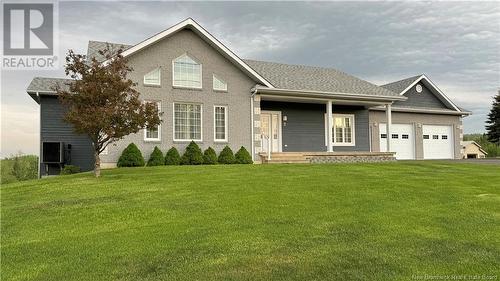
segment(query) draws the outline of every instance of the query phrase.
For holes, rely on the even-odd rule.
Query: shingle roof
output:
[[[36,77],[35,76],[27,88],[27,92],[54,92],[56,87],[59,86],[63,90],[68,90],[69,88],[67,84],[67,83],[72,81],[71,79],[57,78]]]
[[[380,86],[386,89],[387,89],[396,93],[399,94],[419,78],[423,75],[418,75],[416,76],[410,77],[383,85]]]
[[[109,46],[109,47],[112,53],[113,52],[118,51],[121,47],[122,51],[123,51],[133,46],[131,45],[117,43],[113,43],[98,41],[89,41],[88,43],[87,58],[90,59],[94,57],[99,61],[104,61],[105,57],[100,54],[99,53],[100,50],[104,50],[105,49]]]
[[[300,65],[294,65],[271,62],[260,61],[244,59],[245,62],[272,84],[276,88],[295,90],[305,90],[325,92],[347,93],[356,94],[384,96],[398,96],[393,92],[335,69]]]

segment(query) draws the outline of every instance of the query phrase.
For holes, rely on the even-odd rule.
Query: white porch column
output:
[[[333,152],[332,141],[332,102],[333,101],[329,100],[326,105],[326,110],[327,114],[326,123],[327,131],[326,129],[327,147],[327,152]]]
[[[391,104],[387,104],[386,107],[386,117],[387,121],[386,123],[386,127],[387,139],[386,137],[387,143],[387,152],[390,152],[391,150],[391,127],[392,125]]]

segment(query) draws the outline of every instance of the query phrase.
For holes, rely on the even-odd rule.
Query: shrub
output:
[[[204,152],[203,158],[204,162],[204,164],[217,164],[217,156],[215,151],[213,148],[209,147]]]
[[[160,149],[156,146],[155,145],[154,150],[153,150],[147,163],[147,166],[157,166],[164,165],[164,159],[163,154]]]
[[[118,168],[119,167],[135,167],[144,166],[145,162],[140,150],[137,147],[134,143],[131,143],[124,149],[117,163]]]
[[[14,156],[0,160],[0,169],[1,173],[0,182],[4,184],[12,182],[34,179],[38,178],[38,157],[34,155],[24,155],[20,153]]]
[[[218,162],[221,164],[231,164],[235,163],[235,158],[233,152],[229,147],[230,146],[225,146],[223,150],[221,152],[218,158]]]
[[[252,164],[253,162],[252,158],[248,151],[242,146],[237,152],[235,155],[235,162],[239,164]]]
[[[65,165],[63,169],[61,170],[60,175],[68,175],[78,173],[82,172],[81,171],[80,167],[73,165]]]
[[[165,159],[165,165],[179,165],[180,163],[181,158],[179,153],[178,151],[175,147],[171,147],[166,154]]]
[[[191,143],[187,146],[184,154],[181,159],[181,165],[199,165],[203,164],[203,155],[202,151],[198,145],[193,141],[191,141]]]

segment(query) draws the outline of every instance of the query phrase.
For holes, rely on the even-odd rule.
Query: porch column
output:
[[[327,100],[326,109],[327,117],[326,124],[327,128],[326,132],[327,144],[327,152],[333,152],[332,141],[332,102],[330,99],[328,102]]]
[[[391,150],[391,129],[392,123],[391,108],[391,104],[387,104],[386,107],[386,117],[387,121],[386,123],[386,127],[387,139],[386,137],[387,143],[387,152],[390,152]]]

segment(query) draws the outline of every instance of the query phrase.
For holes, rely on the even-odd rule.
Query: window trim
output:
[[[228,106],[226,105],[214,105],[213,117],[214,123],[214,142],[228,142]],[[217,139],[216,136],[216,109],[217,107],[221,107],[225,109],[225,117],[224,115],[225,121],[225,139]]]
[[[173,121],[172,125],[172,129],[173,135],[172,137],[174,142],[189,142],[193,141],[198,142],[203,142],[203,105],[202,103],[190,102],[184,102],[178,101],[180,102],[173,102],[172,105],[172,121]],[[176,139],[175,134],[175,104],[186,104],[199,105],[200,107],[200,139]]]
[[[147,73],[143,76],[143,85],[148,86],[161,86],[161,67],[158,67],[153,70]],[[155,71],[158,71],[159,73],[158,83],[150,83],[146,82],[146,76],[150,74]]]
[[[144,138],[142,139],[146,142],[156,142],[161,141],[161,121],[160,124],[158,126],[158,137],[156,138],[148,138],[147,135],[147,130],[149,129],[145,128],[143,129],[144,133]],[[145,100],[144,103],[156,103],[158,107],[158,112],[160,115],[161,111],[161,101],[147,100]]]
[[[215,91],[222,92],[226,92],[228,91],[228,87],[227,82],[221,79],[215,74],[213,74],[212,81],[212,89]],[[221,89],[215,88],[215,84],[214,81],[215,79],[219,80],[221,82],[225,85],[225,89]]]
[[[186,52],[181,55],[177,57],[172,60],[172,87],[176,88],[189,89],[202,89],[203,87],[203,65],[195,58]],[[196,62],[200,65],[200,86],[198,87],[192,87],[180,85],[176,85],[175,82],[175,61],[183,56],[187,56],[191,59]]]
[[[342,114],[332,113],[332,128],[330,128],[332,131],[332,136],[333,140],[329,140],[332,142],[332,146],[338,146],[336,147],[343,146],[356,146],[355,137],[355,114]],[[335,141],[336,139],[336,133],[334,129],[335,126],[334,121],[335,117],[347,117],[351,118],[352,124],[351,126],[352,130],[351,138],[351,142],[347,143],[340,143]],[[325,130],[325,147],[327,144],[327,130],[326,132],[327,126],[327,115],[325,112],[325,126],[324,124]]]

